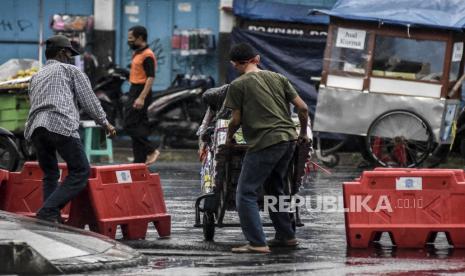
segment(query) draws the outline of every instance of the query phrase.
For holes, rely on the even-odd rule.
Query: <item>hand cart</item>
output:
[[[204,171],[208,170],[208,176],[203,175],[204,179],[202,190],[204,194],[198,197],[195,203],[195,227],[202,227],[205,240],[209,241],[213,240],[215,232],[215,227],[240,227],[239,223],[224,223],[225,211],[232,211],[236,210],[235,201],[235,194],[243,159],[248,147],[244,144],[225,145],[227,120],[219,120],[212,139],[209,143],[209,156],[204,163]],[[297,145],[293,160],[290,165],[289,170],[289,179],[286,191],[289,195],[295,195],[298,191],[301,185],[302,178],[305,172],[305,167],[308,163],[311,151],[311,143]],[[294,226],[303,226],[300,220],[298,207],[295,212],[291,214]],[[263,209],[263,196],[257,201],[262,211]],[[264,226],[272,226],[272,224],[264,224]],[[202,214],[202,223],[201,220],[201,212]]]

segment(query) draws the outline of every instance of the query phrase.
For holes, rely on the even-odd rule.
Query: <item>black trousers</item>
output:
[[[80,139],[66,136],[51,132],[45,128],[40,127],[33,131],[32,140],[33,144],[36,149],[39,165],[44,172],[43,183],[43,206],[38,212],[37,217],[45,219],[56,219],[60,217],[60,210],[86,187],[90,171],[90,166],[86,156]],[[58,185],[60,174],[56,152],[65,160],[69,172],[62,185]]]
[[[144,85],[136,85],[132,84],[130,88],[128,101],[126,103],[124,107],[124,126],[126,131],[131,138],[134,158],[134,163],[145,163],[147,155],[153,153],[156,147],[147,139],[151,132],[148,120],[147,113],[148,106],[150,105],[152,97],[152,91],[149,92],[145,100],[143,108],[138,110],[133,108],[134,101],[138,98],[143,89]]]

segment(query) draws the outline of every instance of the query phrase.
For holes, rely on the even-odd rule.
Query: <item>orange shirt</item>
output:
[[[151,49],[147,47],[143,50],[139,52],[138,51],[133,54],[129,79],[130,83],[135,84],[145,84],[146,80],[147,80],[147,76],[143,66],[143,63],[146,58],[149,57],[153,58],[155,67],[154,72],[156,71],[157,65],[156,57],[155,56]]]

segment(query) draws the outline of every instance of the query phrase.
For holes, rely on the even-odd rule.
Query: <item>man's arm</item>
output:
[[[74,73],[73,82],[74,80],[75,95],[79,103],[86,113],[90,115],[98,124],[105,128],[107,132],[111,136],[115,136],[116,132],[115,128],[110,124],[106,118],[106,114],[101,106],[99,101],[91,87],[90,82],[87,76],[83,73],[77,69],[72,73]]]
[[[233,140],[233,137],[235,133],[239,128],[241,123],[241,111],[238,109],[233,109],[232,112],[232,118],[229,123],[228,128],[227,135],[226,144],[231,144]]]
[[[145,100],[153,84],[154,80],[154,78],[153,77],[149,77],[145,83],[144,87],[138,98],[135,101],[133,105],[134,108],[136,109],[140,109],[144,106]]]
[[[308,108],[306,104],[301,98],[300,96],[296,96],[292,101],[292,103],[295,107],[297,110],[298,116],[300,123],[300,128],[299,141],[303,140],[308,141],[307,131],[308,119]]]

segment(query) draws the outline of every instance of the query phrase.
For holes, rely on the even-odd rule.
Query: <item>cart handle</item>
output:
[[[465,79],[465,72],[457,81],[452,89],[448,94],[449,99],[450,98],[453,97],[462,83]]]

